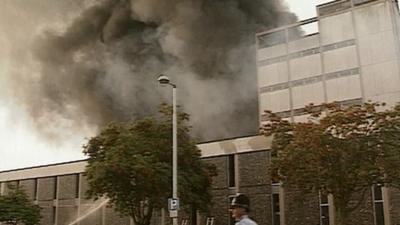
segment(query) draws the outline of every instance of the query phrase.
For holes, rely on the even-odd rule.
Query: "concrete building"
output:
[[[397,1],[387,0],[342,0],[331,2],[317,6],[317,17],[257,34],[257,50],[260,125],[265,119],[263,115],[264,110],[270,110],[285,118],[295,121],[304,121],[307,116],[304,109],[305,105],[312,103],[317,106],[323,103],[337,101],[344,105],[358,104],[369,100],[384,102],[390,106],[400,102],[400,19]],[[370,198],[354,218],[356,224],[399,224],[399,192],[378,187],[371,191]],[[315,223],[316,215],[309,211],[308,218],[303,218],[299,210],[294,209],[288,210],[288,205],[292,200],[289,191],[284,192],[281,190],[279,211],[287,214],[280,217],[280,224],[309,224]],[[319,205],[319,225],[334,224],[333,218],[332,199],[325,196],[319,196],[311,205]],[[274,225],[279,223],[273,220]],[[302,217],[301,221],[295,220]]]
[[[399,12],[395,1],[387,0],[373,1],[369,0],[346,0],[327,3],[317,7],[318,17],[287,26],[257,34],[258,46],[258,73],[260,113],[268,109],[295,120],[302,120],[304,113],[303,109],[306,104],[313,103],[317,105],[325,102],[340,101],[344,104],[357,103],[368,100],[385,102],[391,105],[400,101],[400,27]],[[259,120],[263,120],[262,115]]]
[[[266,110],[270,110],[285,118],[295,121],[302,121],[306,118],[304,106],[312,103],[316,105],[329,102],[338,101],[345,105],[361,103],[368,100],[385,102],[390,105],[400,102],[400,19],[397,1],[385,0],[342,0],[331,2],[317,6],[317,17],[257,34],[258,52],[257,50],[260,123],[264,121],[262,113]],[[370,207],[366,206],[358,218],[364,218],[362,224],[398,224],[400,207],[397,198],[390,198],[399,195],[393,190],[378,188],[371,192]],[[331,203],[332,199],[321,196],[315,200],[315,205],[320,205],[320,224],[333,224]],[[295,224],[291,217],[302,217],[299,215],[280,217],[280,224]],[[280,195],[281,208],[280,212],[285,212],[284,202],[290,202],[289,196]]]
[[[339,0],[317,6],[317,17],[257,34],[257,51],[260,125],[265,119],[261,113],[265,110],[270,110],[293,121],[301,121],[306,118],[304,106],[310,103],[317,105],[327,102],[339,101],[344,105],[359,103],[369,100],[387,102],[390,106],[400,101],[400,17],[396,0]],[[259,225],[308,225],[313,224],[334,225],[332,202],[331,196],[309,195],[300,207],[291,190],[284,190],[279,183],[274,183],[269,173],[270,155],[270,139],[260,136],[252,136],[199,144],[203,159],[217,166],[218,174],[213,185],[214,200],[211,214],[198,217],[197,224],[206,225],[206,218],[214,218],[214,225],[228,225],[233,223],[229,213],[229,202],[235,193],[240,192],[249,194],[252,204],[252,215]],[[0,172],[0,193],[5,194],[7,190],[6,183],[13,183],[25,187],[32,200],[43,207],[43,225],[69,225],[78,218],[83,217],[76,225],[96,225],[133,224],[129,219],[119,217],[112,209],[105,207],[106,199],[94,202],[83,197],[87,187],[83,174],[86,161],[73,162]],[[392,189],[376,187],[371,189],[367,200],[354,215],[354,224],[369,225],[400,225],[400,192]],[[159,225],[171,222],[166,218],[166,212],[161,211],[156,214],[153,223]],[[181,217],[181,221],[189,218]]]

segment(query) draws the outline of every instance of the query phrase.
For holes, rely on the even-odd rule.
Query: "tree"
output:
[[[400,106],[385,110],[380,110],[385,104],[367,103],[360,105],[356,105],[345,108],[336,103],[332,103],[317,107],[312,105],[305,107],[310,116],[307,122],[291,122],[280,118],[269,111],[265,112],[270,120],[262,126],[262,132],[268,136],[273,135],[272,149],[276,152],[276,157],[273,162],[273,170],[278,171],[278,175],[284,185],[292,186],[304,193],[310,193],[314,191],[319,191],[323,194],[333,194],[336,224],[342,225],[347,223],[351,214],[362,202],[373,185],[384,185],[400,188],[400,134]]]
[[[9,191],[7,195],[0,196],[0,221],[8,225],[15,225],[19,224],[30,225],[39,225],[41,217],[40,210],[41,210],[39,206],[33,204],[28,198],[24,191],[18,188],[12,187],[14,186],[9,186]]]
[[[168,198],[172,196],[172,120],[172,114],[171,107],[163,104],[160,109],[160,116],[148,117],[127,123],[112,123],[102,130],[99,135],[90,139],[84,147],[84,153],[89,156],[86,170],[86,175],[89,185],[88,196],[97,198],[102,197],[107,197],[114,208],[123,215],[131,216],[137,225],[149,225],[154,209],[166,208]],[[184,206],[203,211],[207,211],[211,198],[210,190],[212,178],[215,174],[215,168],[200,159],[200,151],[189,134],[190,128],[186,123],[189,119],[188,114],[180,113],[178,117],[178,195]]]

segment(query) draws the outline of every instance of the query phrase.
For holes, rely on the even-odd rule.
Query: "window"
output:
[[[34,185],[33,183],[34,187],[34,195],[33,193],[34,197],[33,196],[34,200],[34,201],[38,200],[38,180],[36,177],[34,180]]]
[[[286,31],[284,30],[281,30],[265,34],[258,36],[259,45],[259,49],[264,48],[270,47],[272,46],[281,44],[286,43]]]
[[[320,201],[320,224],[323,225],[329,225],[329,204],[328,195],[320,193],[319,197]]]
[[[75,194],[75,198],[79,198],[80,188],[80,174],[76,174],[76,181]]]
[[[58,186],[58,177],[54,177],[54,194],[53,199],[57,199],[58,197],[58,192],[57,194],[58,190],[57,192]]]
[[[374,186],[373,187],[373,193],[372,191],[373,196],[374,208],[373,206],[374,213],[375,225],[385,225],[384,212],[384,202],[382,192],[382,186],[380,185],[376,185]]]
[[[312,21],[298,26],[292,27],[288,29],[288,37],[289,41],[293,41],[296,40],[318,33],[318,25],[317,21]]]
[[[236,171],[235,164],[235,155],[229,155],[228,158],[228,187],[235,187],[236,180],[235,179],[235,169]]]
[[[271,206],[272,212],[272,224],[275,225],[280,225],[280,214],[281,216],[280,209],[280,193],[279,195],[280,184],[278,183],[273,183],[272,186]]]

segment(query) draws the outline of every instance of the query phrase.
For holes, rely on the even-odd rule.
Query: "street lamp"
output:
[[[178,214],[179,202],[177,196],[177,124],[176,95],[176,91],[177,87],[175,84],[171,83],[168,77],[162,74],[158,76],[158,80],[161,85],[168,85],[172,86],[173,92],[172,100],[173,102],[173,118],[172,122],[173,130],[172,129],[173,137],[173,146],[172,158],[173,156],[172,165],[172,187],[173,191],[172,195],[172,199],[169,205],[170,205],[170,215],[173,219],[173,225],[178,225]]]

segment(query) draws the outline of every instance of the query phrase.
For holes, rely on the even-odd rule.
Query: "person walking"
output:
[[[231,207],[232,217],[237,221],[234,225],[257,225],[257,223],[248,217],[248,213],[250,212],[250,201],[248,197],[246,195],[238,193],[233,199],[231,203]]]

